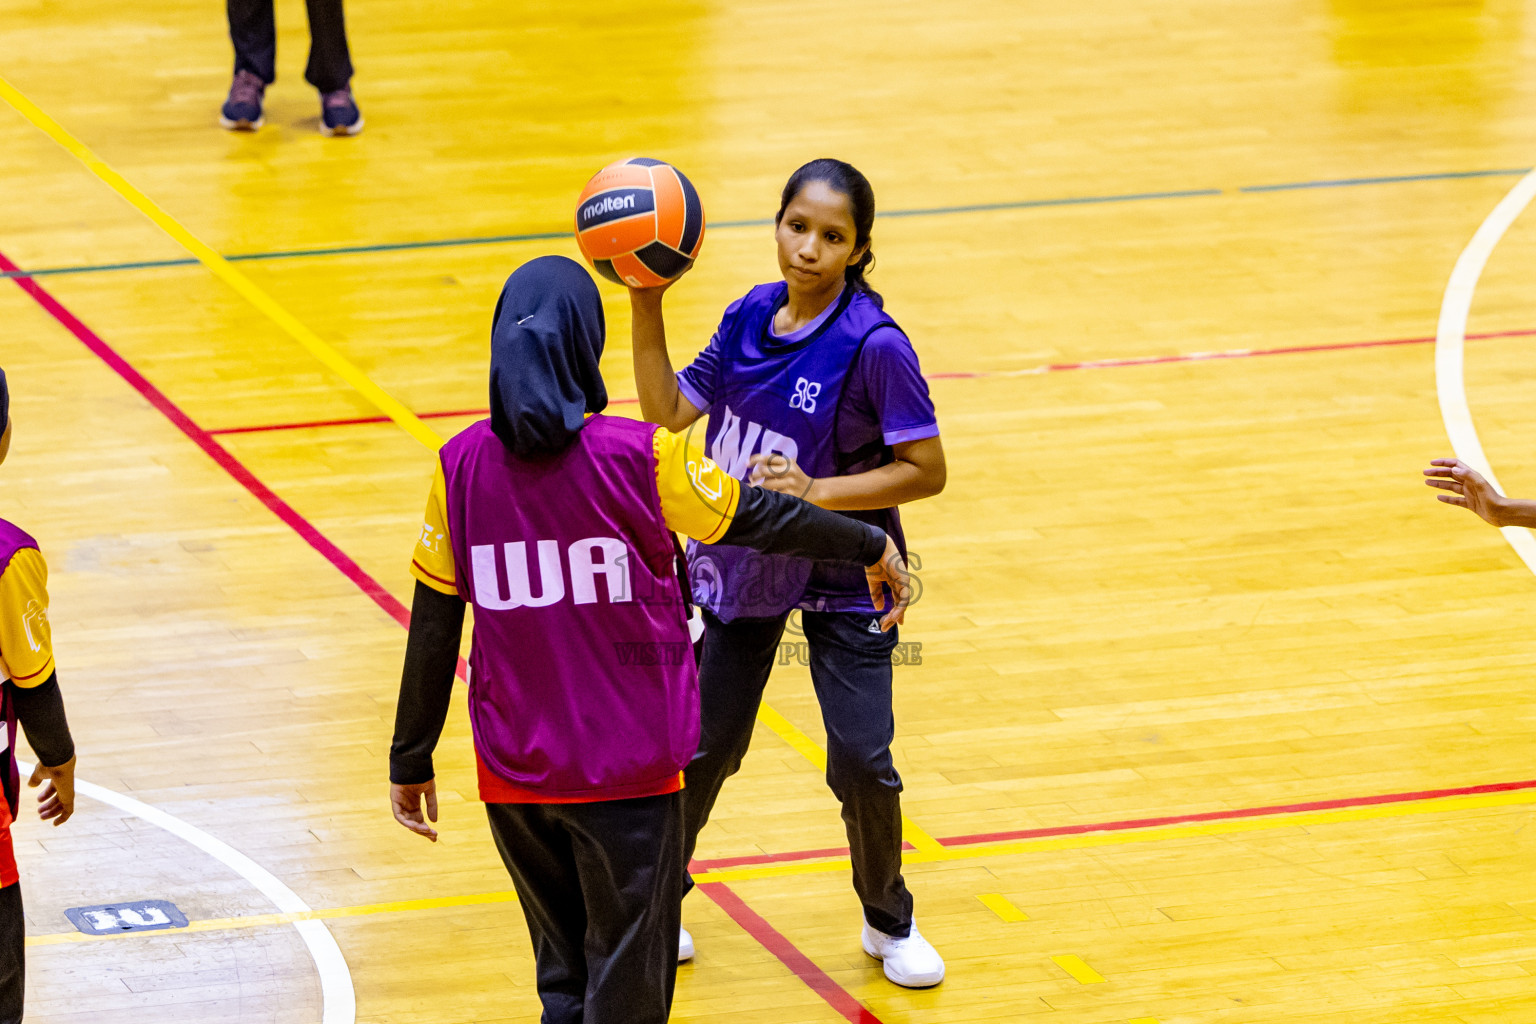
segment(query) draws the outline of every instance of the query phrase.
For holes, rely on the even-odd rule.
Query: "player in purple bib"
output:
[[[674,376],[666,345],[661,289],[631,289],[635,373],[644,417],[668,429],[681,432],[709,412],[706,451],[725,473],[763,488],[798,495],[815,504],[883,528],[906,554],[896,505],[940,493],[947,473],[934,410],[912,346],[866,281],[875,198],[865,176],[841,160],[816,160],[798,169],[783,190],[775,231],[782,282],[758,286],[729,306],[706,350]],[[684,813],[689,857],[725,779],[739,769],[786,622],[796,609],[810,650],[810,667],[828,736],[827,781],[842,805],[852,856],[854,886],[864,908],[863,946],[896,984],[923,988],[943,980],[944,962],[913,925],[912,900],[901,873],[901,782],[889,752],[894,733],[891,656],[898,634],[881,631],[859,568],[732,547],[689,545],[693,597],[704,609],[705,631],[700,664],[701,746],[685,772]]]

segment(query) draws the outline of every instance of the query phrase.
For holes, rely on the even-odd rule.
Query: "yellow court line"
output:
[[[285,309],[255,283],[113,169],[1,76],[0,94],[18,113],[78,159],[84,166],[147,217],[219,278],[241,295],[416,440],[435,452],[444,440],[400,402],[377,385],[364,372]],[[827,756],[815,742],[772,708],[761,706],[758,719],[824,772]],[[936,854],[944,848],[907,816],[903,815],[903,838],[920,852]]]
[[[1437,798],[1386,805],[1376,805],[1239,820],[991,843],[968,847],[942,848],[942,856],[914,853],[903,858],[906,864],[984,859],[1044,851],[1146,843],[1247,832],[1404,817],[1467,810],[1536,804],[1536,790]],[[516,893],[506,891],[453,897],[399,901],[292,914],[273,914],[193,921],[187,928],[98,936],[69,933],[28,937],[26,945],[46,945],[285,924],[311,919],[325,919],[515,902]],[[851,863],[846,856],[832,859],[701,872],[693,876],[696,882],[737,882],[846,871]]]
[[[98,935],[91,935],[77,932],[33,936],[26,939],[26,946],[44,946],[57,944],[101,941],[166,934],[182,935],[187,933],[286,925],[309,920],[327,920],[350,917],[516,902],[517,896],[514,890],[458,896],[397,901],[303,912],[254,915],[192,921],[186,927],[151,931],[128,931]]]
[[[819,769],[825,772],[827,763],[827,753],[812,739],[781,714],[763,702],[758,709],[758,720]],[[934,856],[943,855],[945,848],[903,812],[902,818],[903,838],[919,852]]]
[[[1051,957],[1052,961],[1081,984],[1092,984],[1105,983],[1106,979],[1075,955],[1057,955]]]
[[[113,169],[6,80],[0,76],[0,97],[35,127],[51,138],[198,260],[218,278],[238,293],[327,367],[343,379],[367,401],[422,444],[435,452],[444,440],[400,402],[376,384],[364,372],[285,309],[253,281]]]
[[[1027,914],[1001,894],[995,893],[978,894],[977,899],[996,914],[1004,922],[1015,923],[1029,920]]]
[[[145,195],[1,76],[0,96],[22,116],[79,160],[84,166],[148,218],[218,277],[252,304],[395,423],[429,449],[436,451],[444,440],[400,402],[377,385],[364,372],[285,309],[248,277]],[[758,719],[824,772],[827,756],[815,742],[772,708],[761,706]],[[903,814],[903,838],[921,853],[938,854],[943,846]]]
[[[1150,1017],[1144,1017],[1142,1018],[1136,1018],[1128,1021],[1128,1024],[1161,1024],[1156,1018]]]

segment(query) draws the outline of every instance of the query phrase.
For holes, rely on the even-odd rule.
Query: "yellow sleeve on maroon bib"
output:
[[[40,552],[34,548],[23,548],[15,553],[0,578],[0,668],[16,685],[30,688],[46,682],[54,670],[50,625],[48,619],[47,566]]]
[[[445,594],[457,596],[456,576],[446,512],[446,483],[440,460],[437,464],[425,512],[423,526],[416,543],[411,564],[411,574],[419,581],[431,588]]]
[[[740,495],[740,483],[725,473],[697,447],[690,445],[687,436],[659,428],[655,432],[653,442],[657,463],[657,482],[664,519],[671,529],[705,543],[716,543],[725,533],[736,511]]]

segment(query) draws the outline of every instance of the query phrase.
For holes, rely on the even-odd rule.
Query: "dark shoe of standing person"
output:
[[[220,120],[221,126],[228,130],[254,131],[264,125],[263,104],[265,85],[257,75],[247,70],[235,72],[228,98],[222,108]]]
[[[337,90],[322,94],[322,119],[320,129],[322,134],[330,137],[358,135],[363,128],[364,122],[349,85]]]

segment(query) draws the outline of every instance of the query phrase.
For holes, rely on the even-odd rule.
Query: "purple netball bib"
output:
[[[489,770],[516,786],[555,796],[586,796],[663,782],[676,776],[697,749],[699,730],[697,681],[675,562],[676,549],[659,507],[652,424],[593,415],[564,452],[528,461],[510,454],[483,420],[455,437],[442,450],[449,528],[460,595],[475,607],[469,706],[476,748]]]
[[[774,313],[784,302],[788,288],[783,282],[756,287],[742,299],[716,335],[720,350],[719,380],[710,405],[706,450],[729,475],[744,480],[750,476],[752,455],[781,454],[794,459],[812,478],[839,475],[836,420],[849,375],[864,342],[875,329],[895,323],[862,292],[845,287],[831,315],[807,336],[787,342],[774,339],[769,331]],[[723,620],[780,615],[800,602],[815,563],[809,559],[763,554],[741,546],[689,544],[689,564],[694,600]]]

